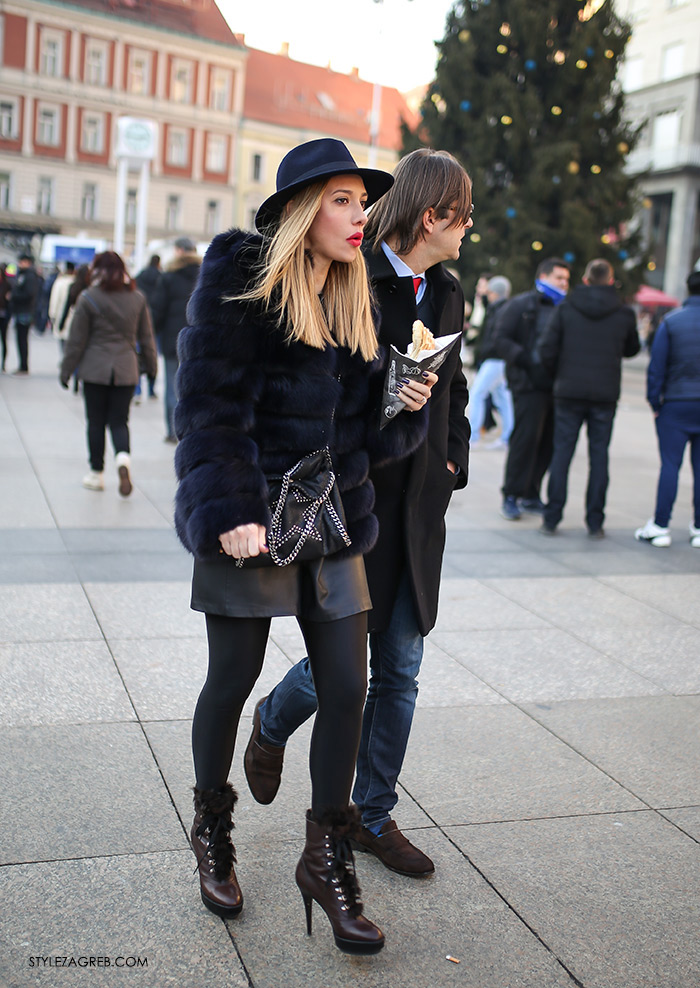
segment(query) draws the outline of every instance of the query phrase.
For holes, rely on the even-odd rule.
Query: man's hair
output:
[[[488,283],[487,290],[496,294],[498,299],[507,299],[510,297],[512,288],[510,280],[504,276],[494,276],[489,279]]]
[[[605,259],[599,258],[590,261],[586,267],[583,278],[588,284],[597,286],[609,284],[614,277],[614,270],[611,264]]]
[[[65,262],[65,267],[66,273],[73,273],[75,270],[75,262],[69,260]]]
[[[455,211],[451,225],[466,224],[471,214],[472,202],[472,185],[469,176],[455,157],[448,152],[421,148],[402,158],[394,170],[394,185],[371,210],[364,234],[372,242],[374,253],[379,251],[381,241],[394,240],[393,250],[400,255],[409,253],[422,237],[423,215],[432,207],[440,220],[446,218],[453,207]]]
[[[161,258],[159,254],[153,254],[150,258],[148,266],[151,267],[158,267],[160,264]]]
[[[694,270],[687,276],[686,284],[690,295],[700,295],[700,270]]]
[[[570,264],[561,258],[551,257],[544,260],[538,265],[535,276],[537,280],[543,275],[550,275],[554,268],[560,267],[567,269],[570,273],[571,269]]]

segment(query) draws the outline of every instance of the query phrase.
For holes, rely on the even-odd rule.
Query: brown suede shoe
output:
[[[261,726],[259,708],[267,700],[266,696],[259,700],[255,707],[252,732],[244,756],[244,768],[250,791],[257,802],[267,805],[274,800],[280,786],[285,747],[273,745],[261,741]]]
[[[425,877],[433,874],[435,869],[432,860],[409,841],[398,828],[394,820],[388,820],[382,827],[380,833],[376,836],[364,826],[355,840],[350,841],[355,850],[373,853],[389,870],[411,877]]]

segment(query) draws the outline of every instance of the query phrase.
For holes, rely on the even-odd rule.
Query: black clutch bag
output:
[[[271,524],[268,533],[268,553],[244,559],[236,559],[237,568],[270,565],[285,566],[296,561],[308,561],[330,555],[352,544],[347,532],[344,512],[329,450],[324,448],[306,456],[281,476],[267,478],[270,495]]]

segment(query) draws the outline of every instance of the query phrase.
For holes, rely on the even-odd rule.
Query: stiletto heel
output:
[[[385,938],[380,929],[364,916],[360,890],[356,877],[350,841],[351,836],[359,831],[359,816],[357,810],[330,811],[315,821],[311,811],[307,811],[305,847],[296,869],[296,881],[305,904],[307,921],[307,933],[311,934],[312,907],[314,899],[325,913],[332,927],[336,946],[344,952],[358,954],[375,954],[383,948]]]
[[[312,911],[313,901],[312,897],[308,896],[302,891],[302,896],[304,903],[306,915],[307,933],[310,937],[312,933]]]

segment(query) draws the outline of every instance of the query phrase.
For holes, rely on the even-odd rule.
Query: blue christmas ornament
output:
[[[629,255],[627,251],[625,250],[621,250],[618,252],[618,256],[623,260],[627,259]]]
[[[554,175],[551,180],[553,184],[557,185],[561,183],[561,179],[559,175]]]
[[[505,212],[506,217],[510,219],[515,218],[517,215],[517,211],[516,209],[512,207],[508,207]]]
[[[463,100],[460,104],[460,109],[465,112],[471,111],[470,110],[472,106],[471,102],[468,100]]]
[[[537,63],[531,59],[525,60],[524,66],[527,71],[533,71],[537,68]]]
[[[597,119],[601,119],[601,114],[599,111],[595,111],[592,115],[594,119],[599,120]]]
[[[595,49],[590,46],[586,48],[586,53],[589,57],[593,57],[595,54]]]
[[[575,254],[571,252],[568,252],[563,255],[564,256],[564,260],[568,263],[573,263],[575,260]]]

